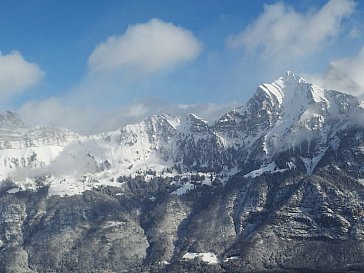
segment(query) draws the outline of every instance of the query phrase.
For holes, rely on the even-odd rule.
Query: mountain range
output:
[[[0,199],[0,272],[285,272],[363,272],[364,265],[364,103],[356,97],[337,91],[323,89],[288,71],[284,76],[270,84],[262,84],[245,104],[230,111],[214,122],[208,122],[190,112],[180,116],[157,114],[112,132],[85,136],[67,130],[43,127],[29,128],[12,111],[0,116]]]

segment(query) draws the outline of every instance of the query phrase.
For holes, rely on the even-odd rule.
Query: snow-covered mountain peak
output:
[[[329,132],[335,132],[340,129],[341,124],[346,124],[354,112],[359,111],[359,101],[354,97],[338,92],[323,89],[307,81],[301,77],[291,72],[288,72],[273,83],[260,85],[255,93],[248,101],[245,105],[227,113],[215,122],[215,130],[222,136],[226,138],[225,143],[232,145],[243,147],[247,150],[251,150],[255,147],[262,152],[257,154],[261,157],[268,157],[278,151],[282,151],[288,147],[294,147],[303,141],[314,138],[318,138],[318,151],[328,140]]]
[[[298,83],[302,82],[306,82],[301,76],[291,71],[286,71],[286,72],[281,78],[286,82]]]
[[[285,75],[281,77],[277,80],[269,84],[265,83],[259,86],[257,92],[264,93],[267,98],[271,101],[271,104],[275,104],[283,107],[288,104],[297,104],[297,102],[303,106],[314,103],[323,103],[327,105],[328,101],[325,94],[325,90],[307,81],[298,75],[292,72],[288,71]]]
[[[208,122],[204,120],[196,115],[192,113],[186,113],[179,117],[180,121],[179,131],[183,133],[194,132],[199,133],[207,132],[208,130]]]
[[[147,142],[149,146],[153,144],[153,145],[162,140],[167,141],[175,132],[180,123],[178,119],[172,116],[164,114],[155,114],[150,116],[139,122],[132,123],[124,126],[124,127],[117,131],[106,133],[101,135],[104,139],[109,141],[111,140],[116,142],[122,145],[132,145],[138,142],[145,143],[141,146],[145,146]]]

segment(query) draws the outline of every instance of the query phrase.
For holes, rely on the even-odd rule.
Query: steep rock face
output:
[[[179,198],[174,196],[170,196],[161,202],[153,202],[152,207],[146,210],[144,215],[142,217],[142,226],[147,230],[146,234],[150,245],[148,249],[148,255],[147,262],[152,264],[165,263],[171,261],[176,251],[176,247],[183,231],[181,228],[189,217],[192,210],[191,203],[185,202]]]
[[[0,230],[1,238],[0,240],[1,244],[0,248],[2,249],[1,255],[0,270],[3,272],[17,272],[28,273],[33,272],[28,265],[28,253],[24,249],[23,230],[22,232],[23,223],[27,215],[25,210],[26,208],[25,204],[21,202],[20,203],[16,202],[17,200],[11,197],[6,198],[2,198],[0,209]]]
[[[277,200],[283,197],[284,202],[274,202],[270,205],[263,223],[259,221],[260,227],[254,230],[250,237],[245,237],[241,243],[242,248],[243,268],[249,271],[262,271],[279,266],[290,270],[322,271],[327,270],[334,272],[341,270],[346,271],[362,268],[363,246],[362,237],[352,230],[358,225],[358,219],[356,212],[362,210],[363,189],[353,196],[352,190],[339,189],[332,185],[333,181],[329,181],[319,176],[309,176],[298,181],[294,186],[294,191],[287,191],[287,187],[281,187],[276,193]],[[350,255],[342,255],[344,251]],[[346,201],[350,198],[350,202]]]
[[[15,196],[9,195],[2,196],[1,225],[5,230],[0,232],[6,237],[1,246],[1,253],[2,257],[0,265],[1,272],[90,272],[94,270],[98,272],[126,272],[131,269],[140,267],[147,254],[146,250],[149,246],[145,233],[140,224],[138,213],[141,208],[141,201],[134,203],[127,196],[123,198],[118,197],[116,191],[85,193],[82,197],[58,198],[47,198],[46,191],[48,189],[44,188],[36,193],[26,192]],[[129,205],[130,210],[126,209],[129,202],[133,203]]]

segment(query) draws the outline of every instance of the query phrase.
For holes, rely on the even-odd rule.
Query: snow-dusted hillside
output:
[[[191,113],[176,117],[160,114],[149,117],[140,122],[128,125],[116,131],[93,136],[80,136],[66,130],[39,127],[35,128],[26,128],[14,113],[9,112],[0,118],[0,176],[3,180],[9,176],[23,188],[34,186],[36,177],[42,176],[54,194],[69,194],[78,193],[97,185],[120,185],[117,181],[119,177],[140,175],[161,176],[191,175],[197,173],[217,177],[223,180],[238,172],[248,175],[289,170],[296,168],[305,168],[306,173],[312,173],[327,151],[337,149],[340,141],[337,136],[338,132],[355,124],[364,115],[358,99],[346,94],[317,87],[290,71],[273,83],[260,85],[251,99],[244,105],[225,114],[212,125]],[[276,162],[278,154],[288,153],[284,160]]]

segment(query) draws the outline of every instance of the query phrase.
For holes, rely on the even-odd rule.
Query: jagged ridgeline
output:
[[[288,71],[283,77],[270,84],[262,84],[246,104],[227,113],[211,124],[191,113],[176,117],[165,114],[154,115],[116,131],[92,136],[82,136],[67,130],[42,127],[28,128],[12,111],[0,116],[0,174],[2,181],[0,187],[0,272],[364,272],[364,105],[358,98],[337,91],[321,89]]]

